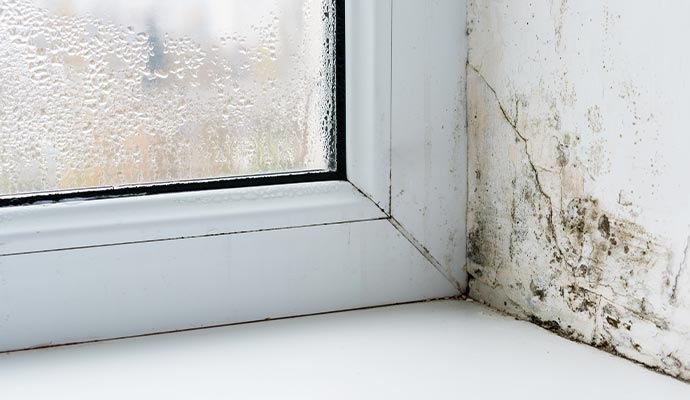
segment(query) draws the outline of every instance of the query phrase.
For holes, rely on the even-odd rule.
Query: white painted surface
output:
[[[460,287],[465,288],[467,283],[465,267],[465,214],[466,200],[467,146],[465,111],[465,67],[467,56],[466,29],[466,1],[450,0],[436,1],[396,0],[393,4],[392,188],[392,215],[436,260],[445,274]]]
[[[470,162],[468,230],[477,240],[471,240],[470,295],[525,318],[541,320],[584,342],[596,344],[690,381],[690,212],[689,149],[690,55],[687,51],[689,1],[665,1],[652,2],[618,0],[596,1],[539,0],[526,2],[487,0],[470,0],[469,41],[468,95],[470,130]],[[605,216],[607,229],[600,228]]]
[[[309,225],[374,219],[386,216],[348,182],[316,182],[309,183],[195,192],[188,192],[148,196],[59,203],[41,205],[0,208],[0,255],[70,248],[222,234]]]
[[[391,0],[347,0],[346,5],[346,22],[347,36],[346,40],[347,132],[347,142],[348,180],[365,193],[386,213],[390,213],[390,178],[391,71]]]
[[[0,385],[4,399],[189,399],[435,399],[452,398],[471,399],[560,400],[605,399],[687,399],[690,395],[690,386],[589,347],[569,342],[530,324],[498,316],[475,304],[458,301],[424,303],[259,323],[73,347],[0,355]]]
[[[432,167],[433,175],[420,174],[418,131],[400,131],[413,139],[399,140],[399,178],[414,186],[423,181],[432,194],[399,204],[400,220],[410,228],[381,219],[390,208],[390,118],[408,119],[407,110],[399,107],[397,117],[391,116],[391,1],[348,0],[348,14],[348,116],[348,162],[350,177],[365,196],[348,183],[321,183],[176,194],[0,209],[0,350],[5,350],[188,328],[457,295],[464,284],[464,196],[461,170],[445,168],[443,158]],[[451,90],[442,89],[463,59],[464,49],[453,47],[450,57],[441,53],[447,46],[464,45],[464,5],[445,0],[439,3],[408,2],[404,19],[424,10],[424,23],[397,30],[399,45],[408,40],[441,39],[426,56],[437,56],[449,65],[432,70],[434,89],[424,95],[426,107],[453,107],[432,116],[458,124],[463,107],[451,102],[461,94],[463,84],[455,74]],[[435,126],[434,156],[450,157],[445,150],[452,134],[463,134],[454,126]],[[420,66],[413,51],[395,61],[414,75]],[[452,153],[464,158],[464,138],[453,137]],[[413,109],[421,92],[406,94]],[[448,38],[434,35],[435,25]],[[444,270],[452,283],[434,268]]]
[[[458,295],[457,290],[386,220],[373,221],[197,238],[0,257],[0,351],[150,333],[362,307]]]

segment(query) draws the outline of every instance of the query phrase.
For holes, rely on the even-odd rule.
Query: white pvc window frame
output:
[[[391,0],[347,0],[346,5],[347,161],[348,181],[320,182],[46,204],[0,209],[0,352],[211,326],[459,295],[463,291],[464,242],[459,242],[461,258],[434,256],[434,244],[418,240],[391,211],[395,202],[392,183],[396,153],[415,157],[413,149],[395,148],[392,127],[393,100],[393,5]],[[412,15],[415,7],[428,7],[410,0],[406,14]],[[460,218],[452,217],[453,230],[464,229]],[[459,183],[446,181],[449,193]],[[401,129],[402,143],[406,143],[405,135],[416,135]],[[438,136],[439,146],[448,138]],[[443,2],[456,8],[452,0]]]

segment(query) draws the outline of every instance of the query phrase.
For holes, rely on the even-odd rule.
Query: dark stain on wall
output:
[[[468,65],[469,160],[476,174],[470,177],[468,209],[468,249],[469,296],[489,305],[535,323],[559,334],[644,363],[648,366],[685,379],[690,378],[690,362],[673,350],[661,350],[654,345],[656,335],[678,335],[669,328],[668,304],[672,299],[678,271],[671,266],[672,253],[662,240],[647,232],[643,227],[611,210],[604,209],[599,200],[569,189],[569,183],[560,174],[561,198],[553,198],[544,187],[543,169],[534,162],[526,136],[517,120],[517,107],[513,117],[500,102],[497,94],[477,69]],[[561,140],[555,152],[556,164],[564,169],[570,162],[569,148]],[[653,332],[649,337],[640,332]]]

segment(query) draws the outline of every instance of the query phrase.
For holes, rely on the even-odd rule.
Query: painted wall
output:
[[[468,9],[469,60],[467,68],[469,156],[468,247],[469,296],[524,319],[530,319],[565,336],[594,345],[690,381],[690,371],[690,197],[690,52],[685,51],[690,31],[686,19],[690,12],[690,2],[663,0],[653,3],[624,0],[583,1],[553,0],[514,1],[504,0],[471,0]]]

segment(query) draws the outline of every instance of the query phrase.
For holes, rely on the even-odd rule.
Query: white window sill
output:
[[[3,399],[146,399],[151,398],[180,399],[243,399],[270,398],[369,399],[404,398],[531,399],[687,399],[690,395],[690,386],[589,347],[567,341],[530,324],[495,314],[474,303],[458,301],[439,301],[290,319],[44,350],[0,355],[0,384]]]

